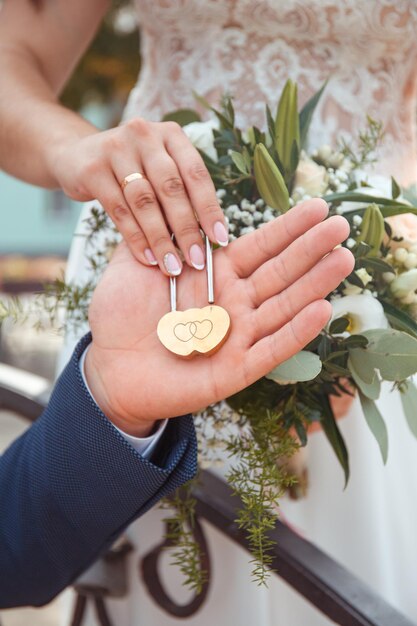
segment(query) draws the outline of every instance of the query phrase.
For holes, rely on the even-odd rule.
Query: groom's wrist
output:
[[[94,357],[94,353],[91,343],[89,348],[86,353],[84,364],[84,372],[88,388],[96,403],[104,414],[115,426],[126,434],[135,437],[145,438],[149,436],[154,432],[157,425],[157,421],[152,421],[131,419],[122,416],[118,410],[114,407],[103,379],[102,373],[99,365]]]

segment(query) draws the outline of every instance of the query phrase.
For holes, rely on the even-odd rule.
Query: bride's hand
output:
[[[323,200],[307,201],[252,233],[233,241],[227,248],[217,249],[213,255],[215,286],[215,303],[225,308],[231,317],[231,334],[217,353],[209,357],[197,356],[190,360],[184,360],[168,351],[159,341],[156,330],[159,319],[170,310],[169,281],[162,273],[136,262],[124,243],[119,247],[95,292],[90,309],[90,319],[93,341],[86,358],[86,375],[94,396],[105,414],[125,432],[140,436],[149,432],[155,420],[195,411],[232,394],[249,385],[300,350],[318,334],[330,317],[331,305],[323,299],[353,270],[353,257],[346,248],[333,249],[349,235],[348,222],[341,215],[324,220],[328,210]],[[186,267],[177,284],[179,310],[207,305],[206,274]]]
[[[213,183],[201,157],[179,125],[173,122],[151,122],[138,118],[134,119],[114,129],[89,135],[67,143],[53,151],[50,167],[54,176],[67,195],[75,200],[84,201],[98,199],[122,235],[134,257],[147,265],[158,265],[166,275],[179,275],[183,264],[170,237],[169,225],[188,265],[197,269],[204,269],[204,248],[197,216],[202,228],[212,242],[227,246],[228,236],[225,219],[217,199]],[[127,184],[122,182],[135,172],[144,175],[133,177]]]

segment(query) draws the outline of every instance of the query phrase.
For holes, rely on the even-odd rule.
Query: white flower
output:
[[[360,279],[365,286],[372,280],[372,276],[369,274],[365,268],[361,268],[357,270],[356,269],[355,273]]]
[[[372,296],[367,294],[360,294],[356,295],[351,295],[333,299],[331,302],[333,309],[332,320],[342,317],[349,318],[348,334],[359,334],[369,329],[384,328],[388,328],[388,322],[385,316],[383,308],[379,301]]]
[[[417,269],[411,269],[407,271],[402,273],[398,276],[390,283],[390,287],[394,297],[402,299],[407,298],[412,294],[416,295],[415,293],[417,289]]]
[[[309,159],[300,161],[295,174],[294,185],[295,188],[301,187],[306,193],[303,195],[319,196],[323,193],[327,185],[326,181],[327,177],[326,169],[322,166]]]
[[[247,226],[243,228],[242,228],[240,232],[241,235],[245,235],[250,233],[254,231],[256,229],[252,226]]]
[[[220,123],[217,117],[204,122],[193,122],[183,127],[183,130],[194,146],[207,154],[213,160],[217,161],[218,157],[217,152],[214,146],[213,128],[217,130],[220,128]]]
[[[320,160],[325,161],[326,161],[330,158],[332,154],[332,150],[330,146],[328,145],[322,145],[317,151],[317,156]]]
[[[240,220],[241,218],[241,222],[247,226],[252,226],[253,224],[253,217],[249,211],[245,210],[244,209],[241,213]]]

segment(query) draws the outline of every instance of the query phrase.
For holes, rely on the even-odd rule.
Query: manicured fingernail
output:
[[[222,222],[219,221],[214,224],[214,229],[213,229],[217,242],[222,246],[227,246],[228,242],[228,233],[226,229],[226,228]]]
[[[166,253],[163,260],[166,269],[169,274],[176,276],[180,274],[181,272],[181,266],[176,256],[172,253]]]
[[[158,263],[158,262],[152,252],[151,249],[147,248],[148,249],[145,249],[144,253],[148,261],[151,265],[157,265]]]
[[[202,248],[197,244],[193,244],[190,248],[190,259],[193,266],[195,268],[198,270],[204,269],[205,263],[204,254]]]

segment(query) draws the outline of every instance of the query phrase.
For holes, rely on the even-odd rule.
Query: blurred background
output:
[[[21,182],[0,171],[0,302],[16,295],[25,302],[33,300],[46,283],[63,274],[73,234],[82,205],[69,199],[61,191],[46,191]],[[62,96],[64,104],[79,112],[99,128],[105,129],[118,124],[129,92],[135,83],[140,69],[140,57],[138,51],[140,40],[134,13],[126,0],[115,1],[90,48],[85,55]],[[29,318],[21,325],[7,321],[0,325],[0,369],[5,363],[53,380],[56,360],[62,341],[62,336],[50,326],[39,332],[34,326],[38,320]],[[44,609],[25,609],[2,611],[0,617],[1,626],[56,626],[59,622],[59,599]],[[0,410],[0,453],[29,425],[15,415]]]

